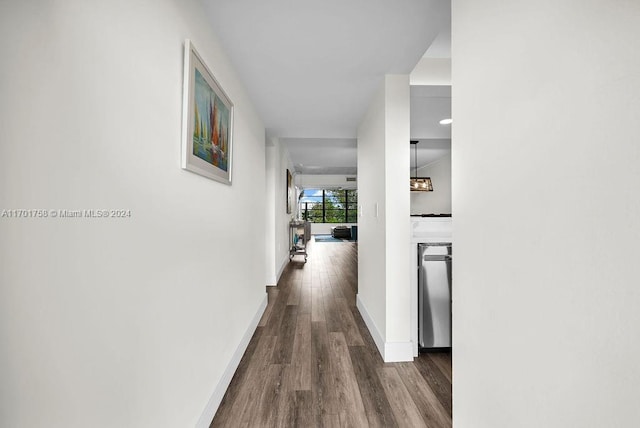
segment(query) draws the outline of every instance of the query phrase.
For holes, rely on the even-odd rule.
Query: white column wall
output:
[[[278,274],[276,251],[276,175],[279,171],[278,164],[277,148],[274,142],[268,139],[265,149],[265,163],[266,167],[265,180],[265,194],[266,198],[265,221],[266,236],[265,245],[266,269],[266,280],[265,284],[272,286],[277,284]]]
[[[266,246],[267,260],[267,285],[275,286],[288,260],[288,223],[295,214],[295,205],[291,214],[286,214],[286,170],[294,171],[286,147],[276,138],[270,138],[267,144],[266,153],[267,164],[266,183],[268,205],[267,220],[267,242]]]
[[[632,1],[559,1],[519,2],[454,0],[453,5],[453,129],[452,162],[454,262],[453,369],[453,419],[456,427],[632,427],[639,422],[640,361],[640,263],[640,200],[638,196],[640,153],[640,96],[640,3]]]
[[[409,345],[410,339],[410,281],[409,272],[411,264],[409,247],[407,244],[410,237],[410,197],[409,193],[410,127],[410,88],[408,75],[386,75],[385,80],[385,180],[386,266],[386,289],[387,319],[386,342],[395,350],[386,349],[391,353],[402,353],[402,348],[409,351],[408,357],[412,360],[413,352]]]
[[[410,299],[409,194],[409,79],[407,75],[389,75],[375,96],[358,129],[358,192],[360,211],[358,220],[359,258],[358,274],[359,278],[358,307],[385,361],[396,361],[411,360],[413,356],[410,334]]]
[[[384,344],[386,336],[386,254],[385,250],[386,240],[385,201],[386,196],[385,179],[385,88],[382,84],[374,97],[358,129],[358,202],[359,206],[358,229],[358,301],[360,310],[366,320],[371,320],[367,324],[382,355],[384,355]]]

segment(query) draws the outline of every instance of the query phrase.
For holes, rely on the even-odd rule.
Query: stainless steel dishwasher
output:
[[[419,346],[421,350],[426,350],[438,348],[451,348],[451,312],[452,268],[452,243],[424,243],[418,245],[418,320],[419,324],[418,329]]]

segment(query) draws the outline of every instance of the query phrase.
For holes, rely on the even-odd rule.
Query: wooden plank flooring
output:
[[[384,363],[355,305],[357,290],[357,244],[349,242],[314,243],[309,244],[309,256],[306,265],[299,256],[288,264],[277,287],[268,287],[268,306],[252,338],[210,427],[451,427],[451,385],[452,373],[450,353],[423,354],[412,362],[400,363]]]

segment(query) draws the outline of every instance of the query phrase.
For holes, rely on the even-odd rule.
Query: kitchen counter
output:
[[[450,215],[448,217],[438,216],[411,216],[411,244],[434,242],[451,242],[452,234],[452,219]]]

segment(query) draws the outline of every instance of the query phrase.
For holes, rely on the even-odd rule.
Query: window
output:
[[[303,219],[316,223],[357,223],[357,190],[331,189],[305,189],[302,194],[299,200],[299,208]]]

